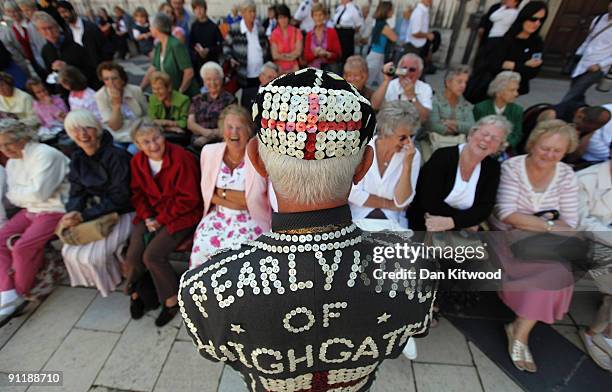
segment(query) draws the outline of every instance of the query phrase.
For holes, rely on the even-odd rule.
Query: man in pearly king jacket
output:
[[[309,68],[276,79],[261,89],[253,107],[253,115],[259,130],[247,147],[248,156],[259,173],[270,178],[278,200],[279,213],[273,214],[271,231],[235,250],[222,251],[198,268],[187,272],[182,276],[179,295],[180,310],[188,331],[201,355],[212,361],[223,361],[241,373],[251,391],[368,391],[372,385],[377,368],[384,359],[398,357],[410,336],[426,333],[429,326],[436,281],[390,277],[386,273],[432,268],[428,260],[413,260],[396,253],[396,245],[411,245],[410,239],[390,232],[376,233],[363,232],[352,223],[347,198],[353,182],[358,183],[372,165],[373,151],[367,146],[375,128],[375,117],[369,102],[351,85],[335,74]]]

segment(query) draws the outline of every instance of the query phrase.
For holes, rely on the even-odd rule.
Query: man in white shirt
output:
[[[342,51],[342,57],[339,62],[344,63],[346,59],[354,54],[355,46],[355,34],[363,25],[363,19],[359,9],[351,0],[341,0],[341,4],[337,7],[332,20],[335,26],[339,38]]]
[[[588,141],[588,144],[586,150],[582,156],[582,159],[589,162],[600,162],[609,159],[609,148],[612,143],[612,119],[610,119],[610,114],[612,111],[612,103],[604,105],[602,107],[608,110],[607,118],[610,120],[605,125],[594,132]]]
[[[404,47],[405,49],[404,53],[417,53],[423,58],[425,58],[429,47],[426,42],[434,40],[434,34],[429,31],[429,10],[433,0],[421,0],[412,13],[410,18],[409,29]]]
[[[383,68],[384,78],[383,82],[373,94],[371,100],[372,107],[377,110],[381,107],[384,102],[389,101],[403,100],[411,102],[418,110],[421,122],[425,122],[432,108],[432,101],[433,91],[430,85],[420,80],[419,79],[423,71],[424,64],[422,59],[418,55],[411,53],[407,53],[400,59],[396,73],[399,77],[397,78],[390,72],[393,66],[392,62],[385,64]]]
[[[612,141],[612,103],[604,106],[585,106],[578,109],[575,114],[572,122],[577,130],[579,138],[579,143],[575,151],[567,155],[566,161],[575,164],[575,170],[578,170],[593,163],[601,162],[609,158],[609,146]]]
[[[318,3],[318,0],[303,0],[300,4],[294,15],[294,19],[300,23],[299,27],[301,31],[307,32],[311,31],[314,27],[314,22],[312,18],[311,11],[313,4]]]
[[[593,85],[599,82],[609,70],[612,64],[612,1],[609,1],[608,14],[603,14],[595,18],[591,25],[590,31],[586,39],[575,53],[583,56],[572,73],[572,80],[570,89],[562,100],[562,102],[573,101],[584,103],[586,91]]]
[[[489,19],[492,25],[487,38],[500,38],[504,36],[518,16],[520,0],[506,0],[502,2],[502,6],[490,15]]]

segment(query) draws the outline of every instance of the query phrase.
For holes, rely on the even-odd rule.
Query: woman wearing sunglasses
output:
[[[471,102],[475,104],[487,99],[487,86],[500,71],[512,71],[517,72],[522,76],[519,88],[519,95],[528,94],[530,80],[536,77],[542,65],[543,40],[538,34],[548,15],[547,5],[541,1],[531,1],[521,10],[516,20],[505,35],[502,42],[488,43],[475,62],[474,71],[468,85],[465,96]]]
[[[374,230],[408,228],[408,222],[406,218],[406,209],[413,199],[420,168],[420,154],[416,149],[411,137],[420,127],[419,113],[414,104],[403,101],[392,101],[384,104],[377,115],[377,133],[369,144],[374,150],[375,158],[371,167],[363,179],[357,184],[352,187],[349,197],[349,202],[353,218],[357,222],[364,218],[381,220],[377,222],[366,222],[377,226]],[[374,229],[368,225],[369,230]]]

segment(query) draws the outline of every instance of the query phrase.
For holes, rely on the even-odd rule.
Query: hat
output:
[[[360,94],[355,87],[334,73],[312,68],[306,68],[293,73],[282,75],[260,89],[253,106],[253,118],[259,129],[257,133],[260,143],[279,154],[307,160],[317,160],[358,154],[373,136],[376,123],[374,112],[369,101]]]

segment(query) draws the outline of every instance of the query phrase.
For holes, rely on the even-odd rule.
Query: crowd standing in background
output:
[[[292,149],[308,151],[318,161],[349,144],[347,133],[362,126],[365,120],[344,112],[343,99],[321,95],[302,102],[297,87],[268,99],[258,92],[278,77],[310,66],[340,75],[377,111],[378,130],[369,144],[373,151],[373,166],[351,190],[347,200],[354,219],[378,220],[378,227],[467,234],[488,230],[547,234],[596,231],[590,241],[610,248],[612,205],[610,152],[612,147],[612,104],[589,108],[584,93],[607,74],[612,64],[612,0],[607,13],[595,17],[571,71],[571,87],[560,103],[525,109],[515,102],[518,96],[530,93],[530,81],[538,75],[544,62],[541,29],[549,14],[545,1],[504,0],[486,12],[479,29],[479,46],[473,66],[450,66],[444,78],[444,90],[435,92],[423,78],[432,67],[431,55],[440,38],[430,27],[432,0],[420,0],[414,8],[404,7],[395,30],[387,21],[397,12],[388,0],[361,9],[351,0],[341,0],[335,10],[328,10],[321,1],[303,0],[293,12],[284,4],[269,7],[266,15],[258,15],[254,0],[244,0],[217,24],[208,14],[205,0],[193,0],[189,10],[183,0],[164,2],[151,17],[143,7],[134,7],[133,14],[116,5],[111,16],[104,7],[80,16],[69,1],[46,2],[44,7],[33,0],[6,1],[1,6],[7,26],[0,26],[0,151],[8,160],[0,169],[0,193],[13,207],[8,217],[0,207],[0,317],[7,319],[22,310],[44,261],[44,246],[56,235],[63,241],[62,254],[72,285],[96,287],[106,297],[124,278],[134,320],[162,304],[155,325],[165,325],[179,312],[179,280],[168,258],[177,249],[190,253],[189,268],[201,267],[217,249],[239,246],[270,230],[272,212],[277,210],[276,190],[256,170],[247,153],[247,144],[260,127],[268,128]],[[565,316],[572,298],[573,281],[563,263],[528,263],[504,241],[494,241],[507,274],[498,295],[517,317],[505,327],[510,358],[518,369],[536,373],[538,359],[531,354],[529,335],[536,322],[553,323]],[[581,334],[590,355],[603,369],[612,370],[611,286],[600,286],[605,301],[597,321]],[[149,60],[149,66],[139,86],[132,84],[119,61],[136,52]],[[326,128],[328,142],[308,138],[314,125]],[[270,120],[253,125],[253,109],[262,106]],[[542,287],[554,280],[554,289],[527,292],[524,287]],[[323,115],[318,110],[326,104],[329,111]]]

